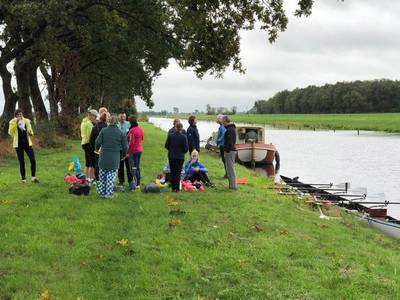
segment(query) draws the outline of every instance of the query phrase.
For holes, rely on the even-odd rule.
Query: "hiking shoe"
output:
[[[133,181],[129,183],[128,186],[129,191],[135,191],[136,189],[136,185]]]
[[[125,187],[122,185],[116,185],[113,187],[113,191],[116,192],[123,192],[125,191]]]
[[[31,183],[39,183],[39,180],[35,177],[33,177],[31,181],[33,182]]]

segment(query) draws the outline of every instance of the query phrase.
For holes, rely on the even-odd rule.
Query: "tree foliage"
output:
[[[16,0],[0,2],[0,67],[4,71],[8,63],[14,63],[18,69],[27,71],[17,73],[18,90],[15,95],[8,92],[5,96],[7,109],[3,118],[6,122],[18,96],[18,105],[24,107],[29,115],[32,110],[31,100],[37,117],[47,118],[35,88],[28,88],[36,84],[38,68],[46,79],[51,110],[50,117],[56,119],[60,117],[58,108],[61,107],[62,123],[68,123],[67,117],[74,117],[78,111],[90,106],[113,105],[125,99],[133,99],[139,97],[152,108],[152,88],[154,81],[168,65],[171,59],[176,61],[181,67],[192,70],[200,77],[207,73],[219,76],[230,66],[239,73],[244,71],[240,58],[240,31],[250,30],[259,25],[266,32],[270,42],[275,41],[279,33],[287,28],[288,19],[283,8],[283,0],[221,0],[217,1],[201,0],[77,0],[63,1],[59,0],[39,1]],[[308,16],[311,12],[313,0],[299,0],[296,16]],[[4,72],[0,72],[4,79],[10,77]],[[30,90],[36,91],[35,95],[28,95]]]
[[[375,112],[400,112],[400,81],[383,80],[345,82],[339,82],[335,84],[327,84],[321,87],[311,86],[300,89],[298,88],[291,91],[285,90],[277,93],[268,100],[257,100],[254,107],[257,113],[352,113]]]

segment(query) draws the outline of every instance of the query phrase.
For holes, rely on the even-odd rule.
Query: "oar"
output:
[[[308,183],[294,182],[290,182],[292,183],[287,183],[288,185],[295,186],[305,185],[316,186],[325,186],[332,187],[333,185],[333,183]]]

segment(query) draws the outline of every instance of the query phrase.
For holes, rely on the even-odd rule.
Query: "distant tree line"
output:
[[[209,115],[224,114],[231,115],[235,115],[237,112],[237,107],[235,106],[231,107],[233,108],[219,107],[213,107],[209,104],[207,104],[206,109],[206,114]]]
[[[400,81],[382,79],[381,80],[345,82],[339,82],[335,84],[326,84],[320,87],[314,86],[309,86],[305,88],[297,88],[291,91],[286,90],[278,92],[274,96],[267,100],[257,100],[253,109],[256,113],[268,113],[272,114],[277,113],[352,113],[375,112],[400,112]]]

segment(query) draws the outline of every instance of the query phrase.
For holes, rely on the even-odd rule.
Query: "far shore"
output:
[[[232,120],[236,122],[269,125],[280,128],[301,129],[321,129],[344,130],[356,130],[379,131],[394,133],[400,133],[400,113],[362,113],[358,114],[268,114],[238,114],[232,116]],[[217,116],[213,115],[200,114],[196,115],[199,120],[214,121]],[[174,115],[170,114],[168,115],[158,115],[153,117],[180,118],[186,119],[189,115],[185,114]]]

